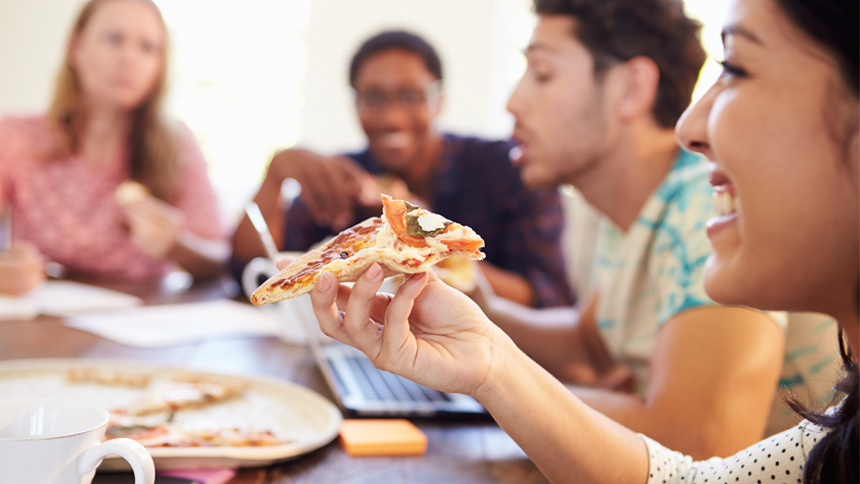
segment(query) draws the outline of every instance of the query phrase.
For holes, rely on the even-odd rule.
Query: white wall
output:
[[[71,20],[84,0],[0,0],[0,116],[11,113],[26,113],[47,109],[55,77],[63,55],[64,43],[70,29]]]
[[[308,64],[301,144],[324,150],[363,146],[364,140],[354,112],[352,96],[348,83],[348,67],[350,59],[362,41],[383,30],[397,28],[411,30],[426,38],[437,50],[442,60],[444,77],[445,106],[439,122],[440,127],[456,131],[498,137],[509,134],[512,120],[503,107],[514,80],[510,73],[512,65],[519,62],[518,52],[528,40],[528,33],[513,40],[512,30],[524,20],[529,23],[528,2],[519,0],[370,0],[360,1],[338,0],[312,0],[307,38]]]
[[[528,0],[155,0],[161,6],[173,38],[172,94],[168,106],[193,129],[210,163],[210,172],[231,220],[256,187],[274,150],[297,144],[327,152],[359,148],[365,141],[357,122],[347,78],[348,62],[362,40],[386,28],[407,28],[425,36],[440,54],[445,72],[445,106],[438,125],[445,130],[500,138],[509,134],[512,120],[505,110],[506,99],[525,67],[521,52],[530,37],[533,21]],[[48,106],[55,76],[73,17],[84,0],[0,0],[0,115],[41,112]],[[727,0],[686,0],[689,12],[706,20],[705,43],[714,56],[721,56],[718,34]],[[712,61],[704,71],[702,85],[709,85],[720,70]]]

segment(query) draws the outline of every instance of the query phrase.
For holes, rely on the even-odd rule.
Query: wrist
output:
[[[489,408],[508,393],[511,379],[516,379],[518,374],[525,366],[523,360],[528,358],[514,343],[508,335],[495,325],[493,329],[494,333],[490,341],[490,365],[485,376],[473,393],[472,396]]]

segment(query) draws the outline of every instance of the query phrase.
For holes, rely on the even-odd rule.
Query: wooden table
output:
[[[349,457],[336,442],[292,461],[261,468],[241,469],[231,484],[304,483],[361,483],[378,484],[401,483],[482,483],[493,482],[517,484],[543,483],[547,481],[509,436],[492,422],[479,423],[414,421],[428,437],[428,453],[419,457]],[[260,374],[292,381],[308,387],[333,400],[332,396],[306,347],[289,345],[273,337],[250,337],[214,340],[170,348],[146,349],[127,347],[63,325],[59,318],[40,317],[31,321],[0,321],[0,360],[58,357],[119,358],[166,364],[216,372]],[[110,287],[140,296],[149,304],[201,301],[236,296],[238,290],[235,284],[226,279],[202,284],[187,289],[178,284],[157,284],[149,286],[125,286],[114,284]]]

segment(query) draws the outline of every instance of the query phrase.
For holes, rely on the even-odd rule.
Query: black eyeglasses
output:
[[[376,89],[372,89],[362,92],[355,91],[356,103],[359,109],[371,111],[382,111],[386,106],[396,104],[402,108],[408,110],[415,110],[425,107],[429,102],[438,98],[440,91],[440,81],[435,81],[424,90],[418,89],[404,89],[394,92],[389,93]]]

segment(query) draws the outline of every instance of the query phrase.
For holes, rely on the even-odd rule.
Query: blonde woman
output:
[[[0,256],[0,292],[16,294],[30,290],[44,278],[43,263],[48,260],[62,264],[68,271],[112,279],[139,280],[158,278],[177,265],[199,279],[219,275],[228,251],[220,223],[215,194],[207,174],[205,161],[190,131],[184,125],[165,121],[160,110],[166,86],[167,30],[160,12],[152,0],[92,0],[83,7],[74,24],[49,113],[43,116],[0,120],[0,206],[11,212],[13,247]]]

